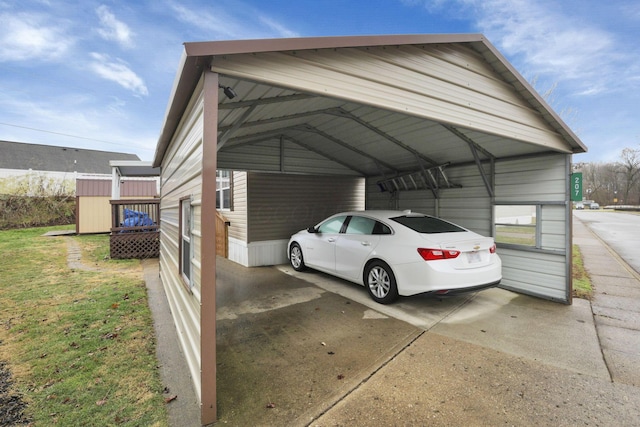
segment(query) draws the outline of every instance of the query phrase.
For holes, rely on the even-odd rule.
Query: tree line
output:
[[[640,148],[624,148],[619,157],[619,161],[606,163],[601,162],[589,163],[577,163],[573,165],[574,172],[583,172],[583,199],[595,201],[602,206],[615,205],[640,205]]]

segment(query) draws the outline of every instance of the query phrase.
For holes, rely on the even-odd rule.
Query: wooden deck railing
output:
[[[154,258],[159,256],[159,230],[160,216],[159,211],[160,199],[126,199],[124,200],[111,200],[112,219],[110,239],[110,255],[111,259],[148,258]]]

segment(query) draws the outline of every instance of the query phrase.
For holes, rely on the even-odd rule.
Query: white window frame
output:
[[[228,211],[232,210],[232,171],[228,170],[216,170],[216,209],[223,211]],[[228,202],[226,206],[225,204],[224,191],[227,190],[229,195]]]
[[[180,260],[179,265],[180,275],[183,281],[190,291],[193,286],[193,265],[192,261],[193,257],[193,220],[192,197],[187,197],[180,200],[179,239],[179,254]]]

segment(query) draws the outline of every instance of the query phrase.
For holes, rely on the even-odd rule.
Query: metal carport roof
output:
[[[548,151],[571,153],[587,151],[581,141],[522,77],[481,34],[463,35],[431,35],[332,37],[187,43],[157,148],[154,166],[158,166],[204,69],[219,73],[221,87],[231,87],[237,96],[232,99],[220,93],[218,133],[218,164],[220,168],[276,172],[348,174],[391,177],[439,166],[539,154]],[[294,82],[287,79],[292,72],[298,77]],[[368,76],[366,84],[361,84],[362,75]],[[375,60],[375,68],[364,70]]]

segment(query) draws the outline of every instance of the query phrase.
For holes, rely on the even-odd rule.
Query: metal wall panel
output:
[[[186,358],[197,395],[201,396],[200,371],[200,280],[200,228],[202,220],[200,206],[202,184],[201,180],[202,158],[202,114],[203,108],[202,87],[199,85],[163,160],[161,179],[161,231],[160,274],[178,333],[179,341]],[[192,271],[195,285],[191,292],[187,290],[180,275],[178,258],[179,250],[179,212],[180,200],[184,197],[191,197],[193,201],[194,231],[192,238],[194,252]]]
[[[76,197],[81,197],[85,196],[94,197],[110,197],[111,193],[112,179],[92,179],[78,178],[76,181]]]
[[[509,249],[499,248],[498,252],[503,262],[503,279],[500,287],[514,291],[562,302],[567,302],[566,288],[567,284],[566,271],[566,261],[564,257],[552,254],[528,252]]]
[[[566,203],[568,184],[568,175],[566,170],[567,156],[562,153],[514,160],[497,161],[495,168],[495,203],[541,204],[541,213],[539,218],[541,245],[539,250],[524,250],[497,248],[503,262],[503,286],[508,289],[566,303],[571,283],[570,270],[570,250],[567,246],[570,225],[567,220],[567,210],[571,207]],[[367,209],[384,209],[388,208],[409,209],[435,215],[463,226],[481,234],[489,236],[493,234],[492,211],[494,202],[487,191],[476,165],[446,168],[447,176],[451,182],[463,186],[459,188],[441,188],[437,202],[430,190],[401,191],[393,198],[389,192],[381,193],[373,178],[367,179]]]
[[[540,205],[540,217],[536,219],[541,231],[541,250],[523,251],[498,247],[498,252],[503,260],[503,280],[502,284],[505,288],[528,294],[563,302],[570,302],[571,274],[571,250],[569,246],[571,206],[568,202],[569,172],[567,168],[567,155],[557,154],[530,158],[496,162],[496,203]]]

